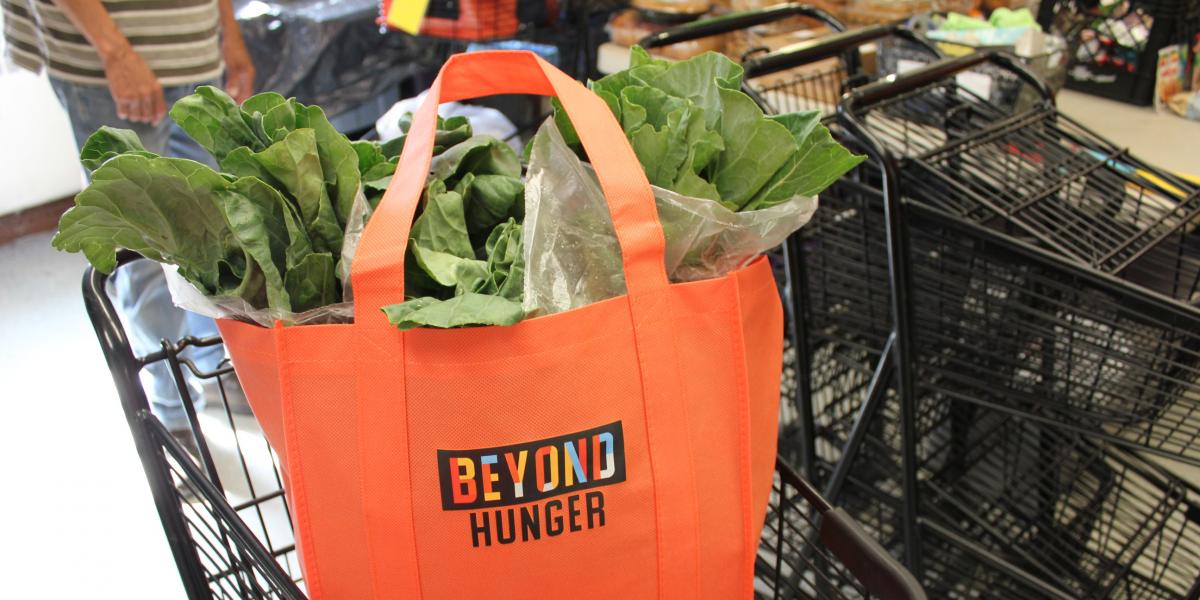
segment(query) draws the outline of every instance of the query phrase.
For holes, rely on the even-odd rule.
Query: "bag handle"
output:
[[[450,56],[414,117],[392,181],[362,235],[352,267],[356,323],[390,326],[380,308],[404,300],[404,259],[412,221],[430,170],[436,125],[437,108],[440,103],[500,94],[529,94],[557,96],[570,118],[592,163],[609,207],[620,247],[627,287],[631,295],[653,291],[669,284],[665,268],[665,243],[652,191],[642,167],[607,104],[581,84],[530,51],[486,51]]]

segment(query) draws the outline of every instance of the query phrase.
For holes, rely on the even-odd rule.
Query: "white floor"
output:
[[[58,253],[49,246],[49,235],[35,235],[0,247],[0,359],[0,401],[4,406],[0,424],[0,575],[4,588],[0,596],[13,599],[74,598],[166,600],[185,597],[107,368],[85,313],[79,289],[85,262],[81,256]]]

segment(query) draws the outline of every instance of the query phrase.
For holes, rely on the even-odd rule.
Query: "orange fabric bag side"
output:
[[[646,177],[607,106],[584,87],[528,52],[488,52],[452,57],[416,115],[393,182],[365,232],[354,263],[355,324],[264,329],[229,321],[220,325],[254,408],[276,450],[286,457],[289,491],[310,596],[317,599],[613,597],[650,598],[738,598],[750,596],[753,564],[771,480],[782,342],[782,311],[769,266],[764,259],[726,277],[672,286],[665,277],[662,230]],[[378,309],[403,298],[403,258],[411,222],[429,170],[437,103],[500,93],[557,94],[576,126],[609,202],[630,294],[582,308],[505,327],[397,332]]]

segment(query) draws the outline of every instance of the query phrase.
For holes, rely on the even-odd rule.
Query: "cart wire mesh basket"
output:
[[[922,397],[917,413],[920,514],[918,519],[924,567],[923,584],[932,598],[1194,598],[1200,591],[1200,497],[1194,486],[1134,453],[1075,432],[1010,413],[937,398]],[[903,542],[899,535],[902,501],[898,402],[889,398],[862,447],[838,503],[886,546],[896,551]]]
[[[645,48],[656,48],[712,36],[722,35],[799,17],[835,32],[829,35],[764,53],[752,50],[742,57],[746,81],[743,89],[756,100],[764,111],[770,114],[817,110],[831,116],[844,91],[877,79],[881,74],[867,67],[858,49],[865,44],[889,44],[906,48],[918,61],[931,62],[941,56],[936,47],[910,30],[897,24],[881,25],[850,31],[836,17],[821,9],[807,4],[787,3],[763,9],[736,13],[677,26],[647,37],[638,43]]]
[[[240,388],[228,360],[212,372],[199,369],[189,358],[189,349],[220,344],[220,338],[162,340],[162,350],[140,357],[134,355],[124,328],[107,290],[109,276],[89,268],[83,279],[84,302],[103,349],[183,583],[190,599],[273,599],[304,600],[305,595],[282,473],[278,461],[251,415],[239,406]],[[914,578],[843,511],[827,503],[813,487],[786,464],[779,461],[755,571],[754,590],[757,598],[786,599],[813,598],[872,598],[918,600],[926,597]],[[185,433],[169,431],[151,411],[139,376],[146,366],[162,362],[170,368],[190,425]],[[207,382],[206,388],[219,390],[200,411],[195,408],[186,378]],[[129,252],[120,253],[118,268],[140,258]]]
[[[1197,463],[1195,410],[1200,404],[1200,314],[1196,307],[1195,188],[1145,164],[1054,111],[1050,101],[1017,110],[997,106],[957,84],[955,75],[984,61],[1022,73],[1011,59],[975,56],[942,63],[852,92],[842,103],[840,131],[875,158],[821,196],[824,218],[805,230],[801,309],[808,327],[806,362],[817,459],[826,494],[893,552],[908,558],[932,597],[1067,598],[1083,597],[1174,598],[1200,595],[1197,490],[1130,449]]]
[[[892,258],[905,260],[912,337],[912,369],[919,388],[1025,413],[1089,434],[1199,465],[1200,349],[1200,244],[1193,229],[1200,223],[1200,189],[1143,163],[1060,114],[1049,103],[1012,116],[955,84],[952,72],[941,71],[905,81],[909,90],[876,85],[844,103],[847,127],[878,143],[875,151],[896,157],[896,194],[907,211],[942,215],[922,222],[924,229],[904,224],[907,247]],[[959,71],[987,58],[969,57],[946,63]]]

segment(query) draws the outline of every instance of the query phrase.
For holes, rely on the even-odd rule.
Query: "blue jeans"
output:
[[[160,264],[145,260],[140,260],[118,270],[114,276],[114,295],[125,321],[134,353],[144,355],[161,349],[161,339],[175,341],[187,335],[202,337],[218,335],[214,320],[176,308],[172,302]],[[168,118],[156,125],[126,121],[117,116],[115,104],[107,87],[81,85],[51,78],[51,84],[70,119],[77,147],[81,147],[91,133],[103,125],[134,130],[146,149],[157,154],[187,158],[215,166],[213,159]],[[185,410],[167,362],[157,361],[142,371],[142,382],[153,412],[169,430],[180,430],[189,427]],[[201,369],[207,371],[217,368],[224,357],[223,348],[218,345],[187,350],[187,356]],[[163,89],[167,107],[192,92],[194,86],[177,86]],[[197,381],[188,374],[187,384],[197,409],[203,408],[203,390]]]

